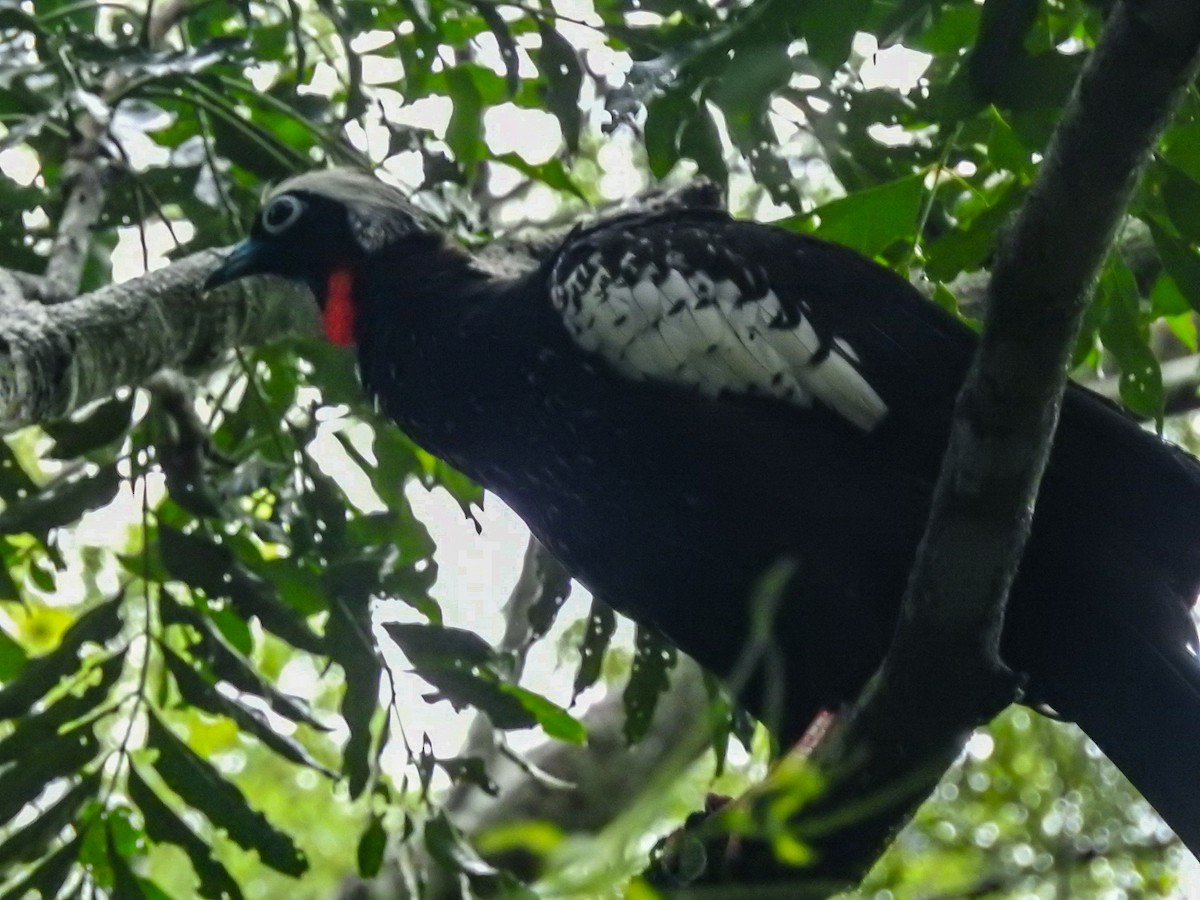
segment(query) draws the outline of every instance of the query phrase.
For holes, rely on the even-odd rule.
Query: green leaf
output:
[[[276,828],[260,813],[250,807],[246,797],[238,787],[226,779],[209,763],[194,753],[188,745],[173,734],[151,711],[148,715],[148,745],[158,752],[152,765],[166,784],[189,805],[203,813],[215,827],[223,829],[228,837],[244,849],[255,851],[263,863],[280,872],[296,877],[308,870],[307,860],[290,836]]]
[[[571,194],[586,202],[586,197],[567,172],[559,160],[551,160],[542,164],[531,164],[515,153],[509,153],[498,156],[492,156],[492,161],[509,166],[530,178],[562,192]]]
[[[728,167],[725,161],[723,148],[716,124],[707,108],[701,103],[686,120],[680,133],[678,148],[680,155],[691,158],[696,162],[699,172],[719,184],[724,185],[728,183]]]
[[[849,195],[818,207],[812,214],[821,222],[814,232],[820,237],[851,247],[868,256],[877,256],[897,241],[911,242],[915,232],[925,191],[923,174],[914,174]]]
[[[63,635],[57,648],[44,655],[30,660],[17,678],[0,689],[0,719],[14,718],[24,714],[64,676],[77,670],[80,651],[85,643],[103,645],[121,630],[120,608],[123,601],[122,595],[86,611]]]
[[[59,459],[72,459],[94,450],[108,446],[126,434],[130,424],[133,405],[133,395],[131,391],[125,398],[106,400],[71,418],[43,425],[43,430],[55,441],[46,455]]]
[[[678,656],[676,648],[655,631],[639,625],[636,631],[634,655],[629,680],[622,696],[626,714],[624,733],[627,743],[631,745],[640,741],[647,733],[660,696],[670,686],[670,672],[675,666]]]
[[[610,606],[597,599],[593,599],[586,622],[585,631],[580,647],[580,664],[573,684],[572,703],[584,691],[596,683],[601,673],[604,658],[616,628],[616,614]]]
[[[1166,173],[1161,185],[1161,195],[1171,221],[1183,237],[1193,244],[1200,242],[1200,184],[1178,169],[1163,162],[1158,164]]]
[[[306,560],[289,557],[284,557],[265,561],[257,568],[258,574],[262,575],[274,588],[276,593],[288,606],[306,616],[318,614],[327,608],[327,597],[322,588],[322,577],[310,568]]]
[[[476,634],[467,630],[434,625],[392,622],[383,624],[384,629],[400,647],[421,676],[439,691],[437,699],[447,699],[458,708],[472,706],[486,713],[498,729],[525,728],[540,724],[547,733],[564,740],[580,743],[587,739],[583,726],[561,708],[542,697],[508,682],[509,660]]]
[[[555,739],[579,745],[585,744],[587,740],[587,729],[566,710],[542,696],[519,686],[502,681],[499,686],[503,692],[517,698],[525,709],[529,711],[546,734]]]
[[[731,139],[749,163],[753,175],[768,191],[775,202],[789,204],[798,209],[802,204],[790,168],[778,151],[775,133],[768,120],[769,107],[775,93],[787,85],[794,72],[785,41],[750,40],[738,43],[726,68],[708,89],[708,98],[717,104],[723,112]]]
[[[145,849],[144,830],[141,823],[137,821],[130,806],[123,802],[115,802],[104,808],[97,808],[95,812],[100,813],[108,830],[112,835],[115,846],[128,860]],[[96,845],[93,840],[92,847]]]
[[[229,109],[217,107],[210,119],[215,148],[219,155],[229,160],[265,183],[276,181],[293,174],[298,161],[291,158],[289,153],[281,151],[273,134],[267,130]],[[142,90],[152,97],[159,95]],[[204,108],[205,103],[196,103],[200,108]],[[184,89],[184,97],[189,93]]]
[[[79,827],[79,814],[85,802],[97,796],[101,786],[101,774],[97,771],[84,775],[53,803],[20,829],[9,834],[0,845],[0,872],[12,871],[12,865],[39,856],[68,824],[75,824],[77,833],[83,831]]]
[[[56,579],[56,569],[53,561],[48,557],[34,558],[27,569],[28,582],[48,594],[53,594],[57,592]]]
[[[483,508],[484,494],[481,487],[465,475],[441,459],[418,449],[417,454],[425,474],[422,482],[428,487],[435,485],[443,487],[456,500],[466,517],[475,522],[477,532],[481,527],[474,516],[473,507]]]
[[[78,729],[68,734],[56,737],[40,744],[36,752],[0,773],[0,823],[6,823],[23,810],[25,806],[39,796],[48,783],[58,778],[73,776],[94,759],[99,749],[99,742],[90,729]]]
[[[570,154],[578,153],[583,117],[579,102],[583,79],[583,71],[575,47],[554,28],[540,17],[537,24],[543,46],[534,54],[535,63],[541,76],[542,83],[540,89],[547,109],[558,119],[566,147]]]
[[[498,654],[483,638],[469,630],[431,624],[387,622],[383,624],[384,629],[403,651],[418,672],[428,668],[469,668],[492,665],[498,658]]]
[[[1132,412],[1161,421],[1165,399],[1161,369],[1148,342],[1148,331],[1141,327],[1138,314],[1139,294],[1135,276],[1115,254],[1109,258],[1100,278],[1098,299],[1103,313],[1099,328],[1100,337],[1106,348],[1112,352],[1121,368],[1119,387],[1122,400]]]
[[[459,165],[469,174],[487,152],[483,137],[483,100],[475,81],[465,66],[446,69],[445,78],[453,105],[453,109],[447,129],[445,139]]]
[[[538,596],[527,612],[527,622],[531,639],[535,641],[544,638],[553,626],[558,614],[569,595],[571,588],[570,576],[563,567],[542,549],[532,554],[535,564],[535,573],[538,583]]]
[[[332,608],[326,628],[326,636],[330,657],[343,668],[345,687],[339,710],[350,731],[343,751],[342,769],[348,780],[348,790],[352,798],[358,797],[369,783],[375,763],[372,721],[378,708],[382,666],[373,638],[369,598],[348,596],[337,599]]]
[[[145,900],[146,895],[124,856],[120,853],[111,826],[105,828],[106,844],[106,857],[113,876],[113,900]]]
[[[1200,179],[1200,119],[1179,116],[1163,137],[1164,156],[1175,166],[1194,179]]]
[[[903,36],[904,46],[934,54],[941,54],[956,57],[971,46],[976,37],[981,17],[981,8],[978,4],[948,5],[939,0],[901,0],[896,5],[901,15],[886,20],[876,33],[887,36],[888,45]],[[900,25],[902,18],[911,18],[907,25]],[[921,7],[932,8],[932,15]],[[932,21],[918,21],[927,18]]]
[[[696,105],[690,96],[682,90],[674,89],[662,92],[653,98],[647,105],[644,139],[648,166],[656,179],[666,178],[680,157],[680,141],[683,130],[689,120],[696,112]]]
[[[123,671],[126,651],[122,650],[90,669],[87,687],[79,694],[66,696],[34,715],[25,715],[18,720],[15,727],[0,743],[0,766],[21,761],[35,754],[45,742],[55,740],[63,727],[93,712],[104,702]]]
[[[204,661],[216,676],[239,690],[262,698],[277,713],[295,722],[302,722],[320,731],[329,731],[328,727],[316,720],[304,702],[282,693],[256,669],[253,663],[228,643],[211,621],[195,610],[182,605],[167,589],[160,596],[160,608],[164,625],[176,624],[190,626],[198,637],[189,647],[189,653]]]
[[[462,783],[469,784],[492,796],[499,796],[499,786],[489,774],[486,762],[481,757],[471,756],[467,757],[437,758],[436,762],[446,773],[454,784]]]
[[[471,878],[486,878],[498,875],[498,870],[483,859],[450,822],[444,812],[440,811],[426,823],[424,831],[425,845],[432,858],[450,872],[460,872]]]
[[[175,682],[183,699],[190,705],[215,715],[224,716],[232,720],[244,731],[254,736],[279,755],[295,763],[312,768],[333,778],[335,774],[315,760],[301,744],[293,738],[276,732],[260,713],[221,693],[185,660],[169,648],[161,645],[163,659]]]
[[[256,617],[266,629],[295,647],[316,654],[325,653],[324,640],[310,629],[302,617],[276,597],[268,583],[243,567],[226,546],[216,544],[196,534],[186,534],[161,522],[158,529],[159,547],[163,562],[171,576],[203,591],[211,598],[228,597],[238,615],[245,619]]]
[[[927,276],[934,281],[948,282],[964,271],[972,271],[983,268],[996,247],[999,235],[1026,195],[1025,186],[1013,183],[962,227],[946,232],[925,246]]]
[[[242,892],[226,868],[213,857],[211,848],[153,791],[140,775],[135,767],[131,766],[127,776],[127,787],[130,798],[141,811],[145,821],[146,834],[157,843],[174,845],[183,850],[188,857],[199,879],[199,894],[211,900],[242,900]]]
[[[708,715],[712,730],[711,745],[714,753],[716,765],[715,776],[719,777],[724,773],[730,738],[733,732],[733,714],[735,707],[721,689],[720,684],[706,671],[703,676],[705,688],[709,698]]]
[[[28,659],[26,651],[6,630],[0,627],[0,682],[8,682],[18,676],[25,666]],[[0,600],[20,598],[7,596],[3,588],[12,582],[8,577],[6,569],[0,561]]]
[[[0,439],[0,497],[8,503],[34,495],[39,492],[40,488],[26,472],[16,457],[12,449],[5,440]]]
[[[998,169],[1005,169],[1024,178],[1030,177],[1035,170],[1031,150],[1017,136],[1014,130],[995,107],[988,107],[991,120],[991,129],[987,144],[987,159]]]
[[[1156,278],[1149,292],[1151,310],[1156,317],[1175,318],[1188,318],[1192,310],[1191,305],[1188,300],[1180,291],[1173,279],[1166,272],[1160,272]]]
[[[376,460],[375,467],[366,466],[366,470],[373,478],[373,483],[388,506],[394,508],[406,504],[404,490],[407,476],[418,474],[422,464],[415,447],[391,422],[377,421],[372,423],[372,450]]]
[[[358,875],[364,879],[374,878],[381,870],[385,852],[387,847],[388,838],[381,815],[373,814],[370,819],[358,842],[356,855]]]
[[[418,670],[420,676],[436,688],[437,693],[424,697],[429,702],[445,699],[457,709],[472,707],[486,714],[496,728],[503,730],[514,730],[534,727],[539,723],[536,714],[530,710],[520,697],[505,689],[511,686],[500,681],[495,675],[484,670],[475,672],[452,668],[430,667]]]
[[[439,624],[443,621],[440,607],[429,593],[437,577],[437,566],[427,561],[425,565],[419,568],[415,565],[397,568],[383,577],[381,584],[385,596],[400,600],[425,616],[431,623]]]
[[[430,94],[431,64],[438,59],[438,43],[431,31],[423,28],[418,24],[412,35],[398,37],[394,44],[397,57],[402,61],[405,78],[406,92],[415,99]],[[419,22],[418,16],[413,16],[410,21]],[[417,5],[409,2],[405,5],[413,6]]]
[[[44,537],[51,529],[75,523],[86,512],[106,505],[114,499],[120,485],[120,477],[114,463],[78,474],[65,477],[53,482],[38,493],[10,505],[0,515],[0,534],[10,534],[27,532]]]
[[[1166,272],[1193,309],[1200,311],[1200,256],[1194,249],[1178,238],[1170,234],[1153,220],[1147,220],[1155,244]]]
[[[520,60],[517,46],[507,22],[500,14],[497,7],[487,3],[471,3],[497,40],[499,52],[505,68],[508,94],[510,98],[516,95],[520,88],[521,82],[519,71],[520,67]]]
[[[1174,336],[1194,354],[1200,349],[1200,336],[1195,319],[1190,312],[1184,314],[1164,317],[1164,321]]]
[[[37,898],[48,898],[57,897],[67,878],[74,867],[83,841],[83,834],[77,834],[74,838],[64,844],[42,862],[19,882],[0,895],[0,900],[26,900],[31,896]]]
[[[356,516],[345,525],[345,552],[330,568],[341,565],[349,577],[366,578],[372,592],[379,594],[383,579],[396,567],[401,557],[410,560],[427,559],[433,550],[425,525],[415,518],[406,505]],[[332,580],[328,568],[323,574],[322,581],[328,586]]]
[[[796,4],[802,11],[798,17],[799,32],[798,36],[803,37],[808,46],[809,55],[823,65],[831,72],[841,67],[848,57],[855,34],[862,29],[872,5],[872,0],[840,0],[836,3],[824,2],[813,2]]]

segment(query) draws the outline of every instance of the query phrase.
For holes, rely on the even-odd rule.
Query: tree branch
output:
[[[291,334],[316,332],[316,310],[305,289],[274,279],[259,279],[248,287],[236,284],[205,297],[200,290],[204,279],[222,257],[221,251],[204,251],[150,274],[50,307],[29,303],[12,310],[0,310],[0,431],[58,418],[125,385],[139,385],[164,366],[188,369],[209,365],[232,346],[259,344]]]
[[[102,214],[114,173],[114,161],[104,145],[113,110],[109,106],[128,84],[128,76],[110,73],[104,81],[103,99],[96,105],[103,108],[83,112],[75,121],[75,139],[69,153],[63,179],[66,189],[63,208],[38,294],[43,302],[65,302],[78,293],[92,242],[92,231]],[[166,0],[152,8],[144,31],[148,47],[159,47],[169,32],[191,9],[190,0]]]
[[[1071,352],[1094,280],[1130,199],[1137,178],[1195,70],[1200,37],[1200,7],[1188,0],[1118,3],[1066,109],[1029,196],[994,266],[981,345],[958,400],[950,442],[891,648],[858,703],[813,756],[826,781],[824,791],[793,822],[817,860],[804,876],[856,884],[956,757],[970,731],[1002,710],[1016,695],[1017,683],[998,656],[1006,598],[1028,534],[1033,506],[1059,412]],[[747,842],[725,873],[741,881],[795,878],[798,874],[779,863],[767,840]],[[779,775],[721,819],[728,823],[757,817],[755,799],[776,797],[788,789],[785,765]]]
[[[290,335],[317,333],[317,311],[306,289],[269,277],[236,283],[206,296],[200,288],[228,249],[203,251],[123,284],[110,286],[48,308],[36,303],[6,303],[15,288],[28,299],[27,289],[41,285],[33,276],[0,270],[0,297],[0,433],[32,423],[60,418],[87,402],[107,396],[120,386],[141,384],[164,366],[192,370],[209,365],[235,346],[258,345]],[[533,269],[561,240],[568,229],[531,237],[520,234],[498,238],[476,252],[481,265],[503,275],[516,275]],[[710,182],[701,180],[637,201],[636,205],[717,205],[721,198]]]

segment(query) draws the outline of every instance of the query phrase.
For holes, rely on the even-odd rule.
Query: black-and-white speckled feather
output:
[[[574,233],[534,272],[498,272],[452,244],[398,192],[359,174],[335,172],[301,175],[276,189],[245,242],[210,279],[211,287],[256,272],[279,274],[308,284],[322,305],[329,337],[357,344],[364,384],[412,438],[504,498],[583,584],[658,629],[716,674],[733,676],[741,699],[759,714],[779,710],[776,732],[785,744],[800,737],[816,713],[851,702],[876,670],[891,638],[954,417],[954,402],[977,342],[967,326],[923,299],[903,278],[842,246],[707,210],[620,215]],[[1027,676],[1027,696],[1080,723],[1195,850],[1200,849],[1200,807],[1188,789],[1200,764],[1200,678],[1191,610],[1200,585],[1200,468],[1088,391],[1069,387],[1027,545],[1011,589],[1000,652],[1006,664]],[[754,638],[759,579],[782,559],[796,563],[771,620],[774,664],[745,679],[745,648]]]
[[[887,413],[887,405],[859,368],[859,347],[815,320],[808,303],[787,284],[776,286],[765,266],[724,241],[730,220],[702,228],[676,216],[636,219],[574,237],[561,253],[551,273],[551,298],[570,335],[582,349],[598,355],[626,377],[671,382],[691,387],[707,395],[744,394],[772,397],[805,407],[820,402],[866,432],[875,427]]]

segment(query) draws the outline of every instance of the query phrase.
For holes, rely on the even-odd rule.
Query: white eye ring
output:
[[[262,213],[261,220],[263,228],[268,234],[277,235],[283,232],[297,221],[305,209],[305,204],[294,196],[285,194],[273,199]]]

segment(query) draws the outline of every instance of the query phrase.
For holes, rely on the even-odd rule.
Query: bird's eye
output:
[[[283,195],[274,199],[265,209],[261,219],[264,230],[269,234],[276,235],[281,233],[293,224],[300,216],[304,209],[304,204],[294,196],[288,195]]]

